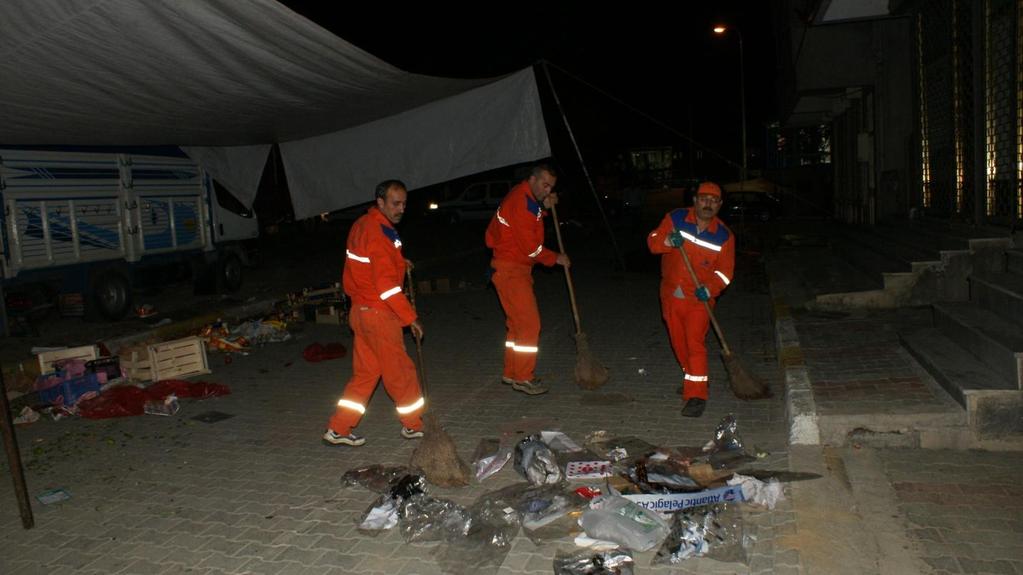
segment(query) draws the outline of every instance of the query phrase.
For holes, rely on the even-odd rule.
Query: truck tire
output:
[[[119,320],[126,316],[131,308],[131,285],[128,279],[121,273],[115,270],[105,270],[98,273],[92,281],[91,302],[95,312],[104,318],[113,321]]]
[[[241,287],[243,280],[243,266],[241,260],[236,253],[227,253],[222,258],[219,264],[218,271],[218,281],[222,291],[230,293],[237,292]]]

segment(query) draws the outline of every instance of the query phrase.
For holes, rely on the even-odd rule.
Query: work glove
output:
[[[678,248],[682,246],[685,241],[680,231],[676,229],[669,233],[668,238],[669,244],[673,247]]]
[[[708,289],[704,286],[698,286],[695,291],[695,295],[698,300],[702,302],[706,302],[710,300],[711,295]]]

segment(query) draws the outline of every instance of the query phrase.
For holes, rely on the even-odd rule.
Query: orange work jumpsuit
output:
[[[540,329],[540,318],[533,289],[532,266],[538,262],[549,267],[556,263],[558,253],[544,247],[544,229],[543,218],[546,212],[533,196],[527,181],[522,181],[509,191],[489,224],[485,235],[486,245],[494,251],[491,266],[494,271],[492,279],[506,316],[506,334],[503,378],[519,381],[529,381],[534,379]]]
[[[397,232],[378,208],[373,207],[355,222],[348,235],[342,286],[351,299],[350,324],[354,332],[353,359],[353,373],[329,423],[329,428],[340,435],[348,435],[361,419],[378,382],[382,377],[385,390],[395,403],[399,418],[404,427],[416,430],[422,429],[421,414],[425,405],[413,363],[406,352],[402,328],[418,318],[402,290],[406,266],[401,250],[401,242]]]
[[[684,371],[683,400],[693,398],[708,399],[708,365],[705,341],[710,319],[703,304],[695,296],[696,287],[678,249],[664,244],[665,238],[675,229],[679,230],[685,239],[683,246],[699,281],[711,294],[709,305],[713,306],[716,298],[732,279],[734,268],[734,235],[716,216],[702,232],[697,232],[697,221],[693,209],[680,208],[668,213],[657,228],[648,235],[648,247],[653,254],[661,254],[661,280],[659,293],[662,307],[662,316],[668,328],[671,345],[677,360]]]

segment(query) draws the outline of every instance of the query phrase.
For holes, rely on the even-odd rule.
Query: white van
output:
[[[458,196],[452,199],[430,204],[429,213],[442,218],[451,223],[474,220],[489,220],[496,211],[504,197],[517,181],[509,180],[493,180],[469,184]]]

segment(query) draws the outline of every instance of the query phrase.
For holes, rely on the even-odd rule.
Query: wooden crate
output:
[[[99,356],[97,346],[92,345],[90,346],[83,346],[58,350],[42,352],[37,356],[41,373],[48,373],[54,371],[54,363],[70,359],[80,359],[84,361],[96,360]]]
[[[128,381],[133,382],[147,382],[152,380],[152,373],[149,348],[135,349],[119,355],[121,368]]]
[[[181,378],[197,375],[210,373],[204,340],[194,336],[186,338],[150,345],[149,350],[152,379],[156,381]]]

